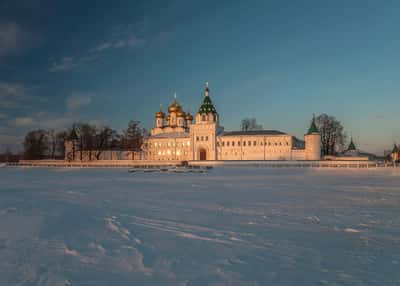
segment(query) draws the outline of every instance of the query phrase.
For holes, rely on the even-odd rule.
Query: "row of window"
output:
[[[176,144],[173,140],[172,142],[154,142],[154,147],[181,147],[190,146],[190,141],[184,142],[176,142]],[[150,146],[152,145],[150,142]]]
[[[230,153],[228,152],[223,152],[219,151],[218,154],[219,156],[226,155],[224,156],[232,155],[230,156],[234,155],[236,156],[240,155],[240,152],[238,152],[230,151]],[[286,152],[282,152],[282,150],[279,150],[279,151],[266,154],[265,153],[266,157],[277,154],[277,153],[281,154],[284,153],[288,153]],[[242,152],[242,155],[250,155],[245,153],[247,152]],[[261,155],[263,154],[261,153],[255,153]]]
[[[176,152],[173,150],[162,150],[164,151],[152,152],[148,152],[148,155],[158,155],[162,156],[169,155],[177,155],[175,156],[187,155],[187,151],[185,151],[177,150]]]
[[[197,136],[196,139],[196,141],[208,141],[208,136]]]
[[[262,146],[264,145],[262,141],[261,141],[258,145],[256,140],[252,141],[248,140],[250,141],[237,141],[237,146],[241,146],[241,142],[243,146],[255,146],[259,145]],[[234,147],[236,142],[234,141],[223,141],[221,142],[217,142],[217,146],[221,146],[223,147],[227,146],[228,147],[230,146]],[[289,146],[289,142],[265,142],[265,146],[272,146],[270,145],[280,146],[284,145]]]

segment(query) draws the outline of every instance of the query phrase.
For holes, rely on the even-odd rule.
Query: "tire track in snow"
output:
[[[247,233],[242,233],[230,231],[219,230],[207,227],[195,225],[185,224],[167,220],[153,219],[135,216],[127,216],[132,220],[128,223],[147,228],[170,233],[183,238],[207,241],[215,243],[230,245],[247,246],[249,247],[267,249],[273,246],[272,244],[266,243],[264,245],[247,240],[242,237],[254,236],[253,234]]]

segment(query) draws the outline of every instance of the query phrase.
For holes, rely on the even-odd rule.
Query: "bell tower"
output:
[[[195,118],[195,124],[190,125],[190,134],[192,142],[193,142],[192,147],[192,160],[217,160],[216,138],[217,132],[219,128],[219,117],[217,112],[211,100],[209,87],[207,81],[204,95],[203,102]]]

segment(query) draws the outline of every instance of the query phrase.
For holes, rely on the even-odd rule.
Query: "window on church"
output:
[[[257,144],[257,142],[255,140],[253,143],[253,146],[256,146]]]
[[[243,141],[243,146],[246,146],[246,141]]]
[[[238,146],[241,146],[241,142],[239,140],[238,142]]]
[[[232,142],[232,146],[235,146],[235,142],[233,140]]]
[[[220,142],[217,142],[217,146],[219,147],[220,146]]]
[[[248,146],[251,146],[251,141],[248,141]]]
[[[204,136],[201,136],[201,141],[204,141]]]
[[[208,141],[208,136],[205,136],[205,141]]]
[[[202,121],[206,121],[207,119],[206,115],[202,115]]]
[[[229,148],[230,144],[230,141],[227,141],[227,145]]]

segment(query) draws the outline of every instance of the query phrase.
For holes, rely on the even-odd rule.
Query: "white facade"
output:
[[[305,136],[305,141],[301,141],[294,136],[286,133],[274,130],[246,131],[236,131],[226,132],[219,124],[219,116],[210,99],[208,85],[205,90],[203,102],[196,115],[194,124],[192,115],[184,112],[175,97],[173,102],[168,108],[168,117],[161,110],[157,112],[155,126],[151,131],[151,136],[146,139],[143,145],[143,159],[148,160],[179,160],[183,161],[198,160],[321,160],[320,148],[320,135],[315,125],[314,118],[308,132]]]

